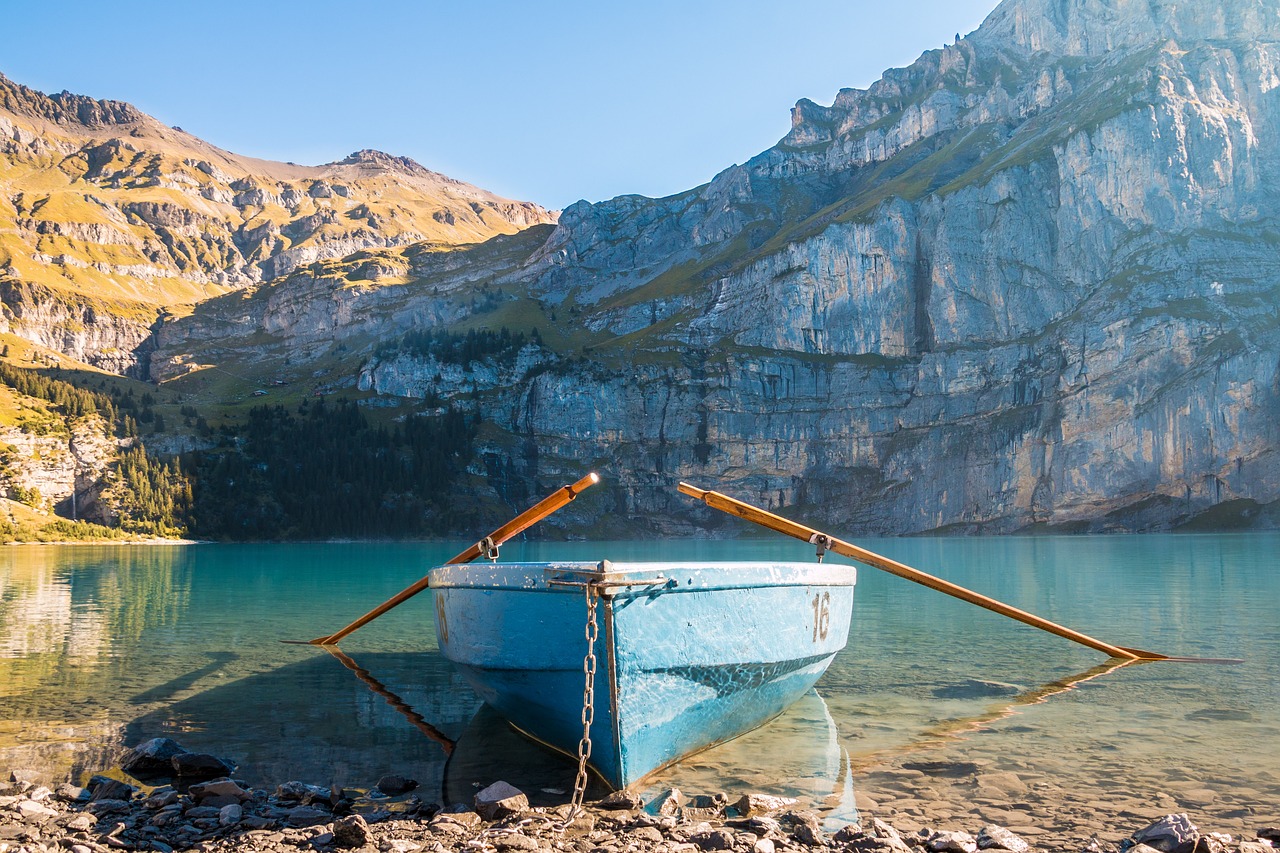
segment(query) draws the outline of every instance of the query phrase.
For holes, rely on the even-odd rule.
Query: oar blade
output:
[[[1124,650],[1137,656],[1137,661],[1155,661],[1178,662],[1235,665],[1244,663],[1244,659],[1232,658],[1214,658],[1164,655],[1139,649],[1125,648]]]
[[[1097,650],[1115,659],[1137,661],[1209,661],[1209,659],[1177,658],[1143,650],[1131,649],[1110,644],[906,565],[718,492],[706,490],[681,482],[678,491],[703,502],[708,506],[784,534],[812,543],[866,565],[895,575],[1023,623]],[[1215,659],[1211,662],[1232,662],[1231,659]]]

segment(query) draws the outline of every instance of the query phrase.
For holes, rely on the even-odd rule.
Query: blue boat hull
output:
[[[431,571],[440,647],[482,697],[525,734],[576,757],[583,728],[584,658],[587,652],[585,582],[598,590],[591,767],[609,784],[619,789],[695,752],[753,729],[780,713],[812,687],[847,640],[856,570],[850,566],[813,564],[615,564],[607,563],[447,565]]]

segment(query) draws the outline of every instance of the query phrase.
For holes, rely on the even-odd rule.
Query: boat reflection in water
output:
[[[826,816],[843,824],[857,820],[847,753],[840,747],[836,726],[821,696],[812,689],[780,716],[747,734],[705,750],[653,774],[633,790],[647,802],[672,787],[688,795],[727,793],[731,801],[746,792],[797,798],[797,807],[819,809]],[[444,798],[447,802],[469,802],[476,790],[500,779],[524,791],[535,806],[566,803],[573,788],[576,764],[559,752],[544,747],[516,732],[499,713],[487,704],[482,706],[459,739],[445,769]],[[611,789],[592,775],[586,795],[588,801],[605,796]]]
[[[828,819],[843,824],[857,820],[848,755],[840,744],[837,727],[822,697],[812,688],[778,717],[752,732],[705,750],[650,776],[635,792],[647,801],[671,787],[691,795],[726,792],[732,800],[746,792],[796,798],[800,807],[819,809]],[[501,779],[527,794],[532,805],[553,806],[568,802],[578,767],[567,757],[520,734],[491,706],[483,704],[457,739],[448,738],[368,670],[333,645],[325,648],[371,690],[439,746],[448,757],[441,782],[443,803],[469,803],[477,790]],[[593,774],[589,779],[586,800],[601,799],[612,789]]]
[[[823,697],[813,688],[777,718],[752,732],[697,753],[652,775],[634,789],[647,803],[670,787],[689,795],[727,793],[731,801],[747,792],[797,798],[797,807],[818,810],[830,830],[858,820],[853,778],[871,768],[911,755],[947,746],[1017,714],[1021,708],[1036,705],[1123,668],[1143,664],[1131,661],[1110,661],[1070,676],[1055,680],[991,704],[978,713],[941,720],[918,731],[896,746],[857,755],[851,760]],[[527,794],[532,805],[553,806],[568,802],[577,767],[567,756],[520,735],[491,705],[482,705],[456,740],[445,738],[402,700],[336,648],[328,648],[371,689],[437,743],[448,756],[440,785],[444,803],[469,803],[475,792],[497,780],[506,781]],[[585,796],[588,801],[605,796],[611,788],[592,776]]]

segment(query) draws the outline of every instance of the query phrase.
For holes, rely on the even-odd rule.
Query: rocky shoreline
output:
[[[431,804],[416,793],[414,780],[388,775],[366,790],[286,782],[267,792],[231,778],[235,766],[213,755],[188,753],[171,740],[155,739],[131,749],[123,765],[133,778],[159,784],[144,787],[104,775],[94,776],[84,788],[66,783],[51,789],[14,772],[0,786],[0,853],[104,853],[111,850],[290,853],[296,851],[378,850],[382,853],[415,853],[571,851],[575,853],[814,853],[975,853],[980,850],[1009,851],[1060,850],[1078,853],[1271,853],[1280,847],[1280,827],[1260,827],[1248,838],[1199,829],[1186,813],[1172,813],[1150,824],[1111,828],[1110,840],[1097,834],[1086,840],[1040,834],[1029,840],[1003,826],[899,828],[868,813],[859,822],[834,827],[789,798],[749,793],[734,800],[722,793],[687,797],[672,789],[646,803],[626,792],[615,793],[573,814],[569,805],[531,807],[527,795],[500,780],[477,792],[470,803]]]

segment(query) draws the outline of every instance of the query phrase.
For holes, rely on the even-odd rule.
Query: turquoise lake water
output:
[[[945,779],[966,775],[964,796],[977,796],[973,773],[1050,779],[1063,791],[1123,790],[1129,801],[1200,809],[1212,821],[1263,825],[1280,814],[1280,534],[859,540],[865,547],[1115,644],[1180,655],[1246,659],[1240,666],[1156,662],[1104,671],[1100,654],[869,568],[860,568],[849,645],[810,695],[779,721],[664,774],[654,785],[676,784],[689,793],[772,791],[797,795],[837,813],[851,811],[854,789],[884,803],[886,772]],[[159,735],[236,760],[238,777],[260,785],[289,780],[366,787],[390,771],[417,778],[424,800],[470,800],[471,784],[525,775],[552,795],[570,785],[574,768],[527,747],[489,715],[436,651],[429,591],[344,640],[342,649],[429,725],[417,727],[334,657],[315,647],[289,645],[339,628],[463,548],[465,543],[360,544],[145,546],[13,546],[0,549],[0,769],[24,769],[49,781],[76,780],[116,764],[123,746]],[[677,560],[813,559],[809,545],[771,540],[507,544],[502,559]]]

